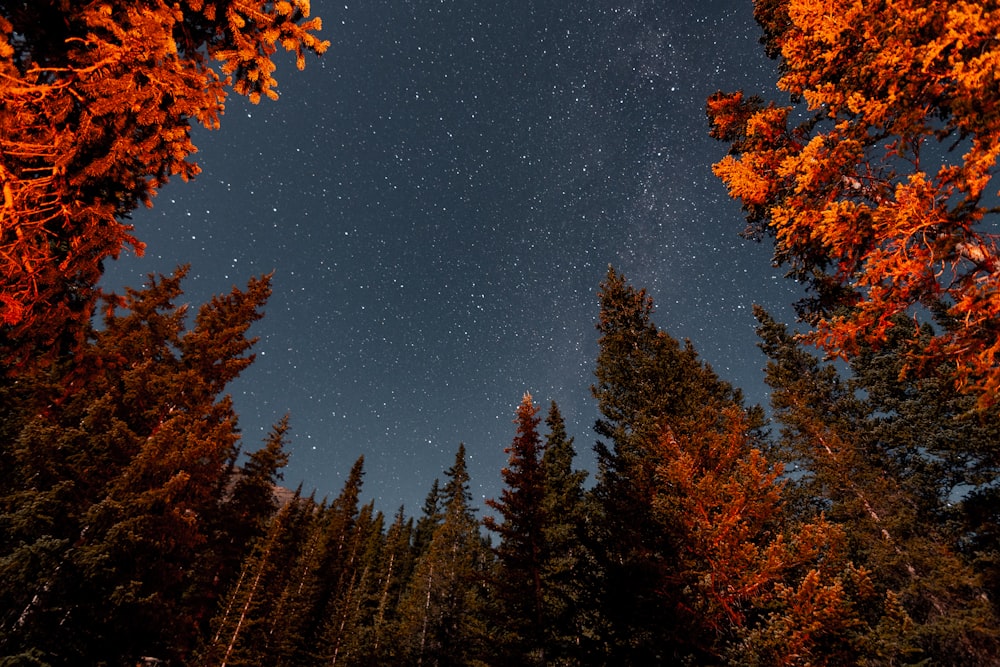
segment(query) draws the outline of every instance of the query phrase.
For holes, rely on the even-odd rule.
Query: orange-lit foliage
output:
[[[309,19],[309,0],[271,2],[260,0],[107,0],[87,3],[35,0],[29,3],[0,3],[0,335],[5,363],[21,363],[72,338],[69,326],[90,320],[102,259],[116,257],[126,244],[142,253],[143,245],[123,221],[139,204],[151,205],[151,196],[172,176],[189,179],[200,171],[187,157],[196,150],[189,137],[192,121],[212,129],[218,126],[228,86],[256,103],[261,97],[276,98],[273,57],[278,46],[295,53],[298,66],[303,68],[305,51],[322,53],[328,45],[313,34],[321,28],[319,18]]]
[[[761,452],[752,446],[750,420],[742,409],[734,405],[721,409],[707,408],[700,417],[684,421],[677,430],[666,427],[656,446],[656,490],[653,500],[654,514],[678,537],[676,555],[677,572],[667,577],[683,579],[685,593],[683,604],[700,623],[720,634],[744,624],[747,611],[773,600],[778,586],[795,570],[814,561],[839,539],[839,531],[821,518],[801,528],[788,540],[777,525],[782,513],[781,465],[769,463]]]
[[[775,263],[789,266],[791,275],[808,283],[816,294],[803,303],[805,316],[816,327],[811,338],[832,353],[854,354],[859,343],[882,341],[895,315],[922,307],[947,314],[950,325],[935,340],[928,354],[954,363],[959,381],[991,402],[1000,388],[1000,259],[994,226],[997,219],[995,171],[1000,142],[1000,9],[996,2],[916,2],[905,0],[867,3],[856,0],[756,0],[756,12],[768,53],[780,60],[779,88],[809,109],[778,106],[736,93],[717,93],[707,101],[713,136],[731,144],[731,153],[715,165],[715,172],[746,209],[750,235],[771,234],[775,242]],[[803,110],[800,124],[791,117]]]

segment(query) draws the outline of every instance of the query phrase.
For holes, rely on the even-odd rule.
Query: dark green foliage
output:
[[[585,492],[585,473],[573,469],[574,450],[558,407],[552,402],[542,435],[539,411],[527,395],[520,406],[501,498],[489,504],[499,514],[483,523],[499,536],[495,550],[482,535],[472,502],[463,445],[441,483],[434,481],[418,519],[397,511],[390,524],[372,502],[362,503],[363,459],[358,459],[332,503],[296,495],[280,506],[275,486],[287,461],[288,417],[276,424],[261,448],[241,460],[235,412],[223,388],[252,360],[247,332],[269,293],[266,277],[204,306],[189,329],[178,301],[183,270],[111,299],[103,327],[90,330],[78,358],[52,365],[47,372],[0,381],[0,665],[128,664],[145,655],[180,664],[310,666],[314,665],[859,664],[995,664],[998,651],[996,601],[1000,586],[997,469],[1000,462],[999,415],[958,392],[946,366],[911,380],[906,366],[932,333],[898,326],[880,349],[861,349],[848,368],[849,379],[802,349],[783,327],[758,311],[778,437],[766,439],[760,410],[743,408],[740,393],[715,375],[688,343],[683,345],[654,326],[652,300],[612,270],[601,288],[600,355],[593,390],[600,410],[597,485]],[[769,456],[779,456],[791,470],[783,483]]]
[[[399,637],[404,664],[437,665],[469,664],[482,660],[487,654],[487,632],[485,617],[488,591],[486,581],[491,559],[489,550],[479,532],[479,525],[470,506],[469,479],[466,467],[464,445],[460,445],[453,466],[446,471],[447,480],[443,492],[443,520],[434,532],[427,550],[417,561],[412,578],[400,604]]]
[[[985,580],[963,549],[969,534],[959,521],[966,501],[974,502],[978,494],[965,495],[989,469],[981,457],[989,457],[997,440],[996,417],[989,412],[971,412],[975,400],[957,393],[946,369],[915,382],[901,373],[905,348],[929,339],[930,333],[923,330],[912,340],[895,333],[885,348],[864,351],[851,361],[852,381],[842,382],[837,371],[801,349],[784,328],[758,309],[762,347],[771,360],[766,371],[776,418],[784,425],[781,441],[786,456],[805,472],[796,481],[798,519],[822,509],[829,519],[842,526],[848,538],[848,558],[871,573],[872,586],[893,597],[911,622],[903,648],[916,650],[939,664],[988,664],[997,651],[997,618],[985,590]]]
[[[495,601],[492,614],[498,634],[497,658],[509,664],[563,664],[575,662],[584,653],[580,643],[585,627],[583,613],[586,572],[582,534],[584,492],[582,486],[586,473],[572,470],[574,452],[557,405],[553,402],[546,421],[550,431],[543,444],[537,428],[541,420],[529,393],[525,395],[517,411],[517,431],[511,446],[507,448],[509,463],[502,473],[505,484],[501,499],[488,501],[488,505],[499,512],[501,522],[490,516],[483,521],[486,527],[499,535],[493,592]]]
[[[671,591],[673,583],[668,573],[678,554],[671,536],[651,514],[657,484],[655,444],[667,425],[680,429],[710,406],[740,405],[742,396],[701,362],[690,343],[682,345],[652,324],[653,303],[644,290],[637,290],[611,268],[600,290],[599,349],[593,392],[602,415],[595,428],[604,440],[597,446],[599,474],[594,494],[602,515],[591,531],[594,552],[602,578],[598,607],[605,616],[601,632],[609,661],[621,664],[647,664],[684,658],[692,648],[685,646],[691,635],[678,616],[681,591]]]
[[[219,510],[237,449],[236,417],[229,398],[219,393],[253,359],[245,354],[254,341],[245,335],[270,293],[267,278],[251,281],[247,290],[216,298],[201,308],[191,330],[184,329],[185,308],[174,306],[185,269],[171,277],[151,279],[146,289],[111,298],[102,329],[91,331],[78,360],[55,367],[46,377],[24,378],[17,385],[30,387],[20,410],[9,411],[3,429],[10,436],[9,459],[16,469],[3,498],[1,522],[10,536],[0,557],[6,580],[0,595],[5,611],[0,631],[0,648],[7,653],[40,647],[54,664],[120,662],[139,655],[184,656],[191,651],[214,602],[211,584],[199,581],[199,548],[212,537],[212,518]],[[244,554],[234,549],[231,564],[216,563],[222,569],[234,567]]]
[[[542,584],[546,659],[550,665],[576,664],[585,659],[593,638],[591,602],[586,596],[586,591],[594,589],[594,564],[584,542],[585,524],[589,515],[584,488],[587,472],[573,469],[575,454],[573,439],[567,436],[564,420],[554,400],[545,419],[548,429],[542,459],[544,490],[542,506],[545,520],[542,531]]]

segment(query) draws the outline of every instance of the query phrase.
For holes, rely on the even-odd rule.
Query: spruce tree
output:
[[[309,520],[317,508],[311,498],[302,498],[300,488],[268,525],[266,533],[258,540],[242,564],[241,569],[228,593],[222,600],[200,655],[200,663],[208,665],[253,665],[266,664],[273,659],[267,649],[269,642],[269,622],[290,575],[289,563],[293,562],[301,547]]]
[[[297,665],[312,664],[327,658],[323,636],[324,628],[337,601],[349,585],[357,555],[357,525],[360,514],[359,500],[362,484],[364,457],[359,457],[352,467],[342,490],[329,506],[321,506],[294,565],[294,575],[279,599],[273,631],[276,661]]]
[[[315,37],[321,21],[309,18],[309,0],[278,2],[165,2],[161,0],[109,0],[98,4],[41,1],[0,3],[0,142],[3,159],[0,188],[4,195],[4,218],[0,233],[0,363],[22,370],[73,352],[83,342],[97,299],[96,286],[107,258],[116,258],[127,244],[141,253],[144,246],[134,235],[127,218],[139,205],[152,205],[152,196],[171,178],[191,179],[201,170],[189,158],[196,150],[191,138],[191,124],[218,127],[228,87],[255,103],[263,97],[277,98],[274,57],[279,47],[294,53],[298,67],[304,67],[306,52],[322,53],[329,44]]]
[[[589,539],[602,576],[596,596],[603,617],[598,633],[609,654],[607,660],[624,664],[648,664],[684,658],[689,634],[678,612],[679,593],[667,576],[678,557],[677,548],[651,510],[656,492],[657,442],[666,424],[682,430],[689,419],[711,406],[741,405],[741,395],[700,361],[690,342],[683,346],[652,323],[653,301],[645,292],[629,285],[611,266],[600,290],[599,349],[593,392],[602,416],[594,428],[603,439],[597,446],[599,471],[593,494],[601,513],[599,522],[592,524]],[[748,427],[757,428],[761,419],[755,411]]]
[[[55,367],[46,382],[37,382],[31,404],[45,407],[21,421],[12,448],[24,482],[4,499],[4,523],[13,525],[21,537],[3,557],[13,581],[37,581],[22,589],[4,587],[2,595],[10,610],[3,620],[0,647],[7,652],[38,646],[56,663],[122,662],[142,654],[181,659],[193,650],[205,611],[202,598],[186,595],[196,580],[197,552],[208,537],[237,448],[238,433],[231,401],[220,393],[253,359],[247,353],[254,341],[245,335],[269,295],[268,277],[252,280],[245,291],[236,290],[201,307],[192,329],[185,329],[185,309],[174,305],[185,269],[170,277],[152,278],[145,290],[129,290],[123,298],[111,297],[103,328],[92,330],[76,361]],[[24,513],[31,505],[41,512]]]
[[[414,573],[400,607],[399,638],[404,647],[404,664],[435,665],[467,664],[486,655],[486,629],[484,619],[486,598],[485,579],[490,560],[489,552],[478,530],[479,526],[470,504],[469,479],[465,459],[465,447],[462,443],[457,451],[454,465],[445,472],[448,480],[443,489],[444,505],[444,518],[433,534],[429,547],[416,564]]]
[[[486,504],[500,514],[501,522],[491,516],[484,519],[484,526],[499,535],[500,542],[495,550],[497,557],[495,592],[499,625],[505,630],[502,642],[510,661],[522,664],[545,664],[545,625],[543,576],[545,552],[545,528],[547,521],[544,505],[545,479],[541,461],[542,441],[537,429],[541,420],[530,393],[525,393],[517,409],[516,434],[511,445],[504,450],[509,456],[507,465],[501,473],[505,485],[500,500],[489,499]]]
[[[545,518],[543,529],[542,583],[545,644],[548,664],[579,664],[592,649],[593,631],[591,601],[586,596],[586,591],[594,588],[594,564],[584,542],[585,524],[589,515],[583,485],[588,473],[573,468],[575,453],[572,438],[568,437],[564,420],[556,402],[552,400],[545,422],[548,428],[541,462],[544,481],[542,511]]]
[[[849,558],[869,572],[876,589],[895,598],[912,625],[903,650],[915,649],[938,664],[989,664],[996,652],[996,615],[984,593],[982,579],[962,553],[947,506],[955,500],[947,477],[936,476],[947,469],[947,450],[939,444],[961,432],[984,433],[981,418],[967,423],[946,406],[954,401],[971,406],[974,401],[938,385],[934,395],[922,394],[919,408],[904,397],[922,393],[907,382],[886,375],[903,356],[890,363],[891,347],[854,360],[855,380],[842,382],[836,369],[810,356],[784,328],[758,309],[762,347],[770,358],[767,374],[776,419],[783,425],[782,446],[805,473],[796,481],[802,500],[798,507],[807,517],[812,507],[843,527],[849,539]]]

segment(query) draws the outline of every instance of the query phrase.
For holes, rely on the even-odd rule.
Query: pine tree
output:
[[[508,659],[519,664],[546,664],[544,638],[545,622],[543,581],[546,515],[544,507],[545,479],[541,461],[542,441],[537,429],[541,420],[530,393],[525,393],[517,410],[517,431],[512,444],[504,450],[509,455],[508,464],[501,473],[505,485],[500,500],[489,499],[486,504],[498,512],[502,520],[498,522],[494,517],[486,517],[483,522],[486,527],[500,536],[500,542],[497,548],[497,580],[494,588],[499,607],[496,611],[505,634],[503,638],[504,648],[509,652]]]
[[[382,551],[385,545],[384,516],[374,511],[374,503],[370,502],[362,508],[352,536],[349,555],[343,571],[343,576],[331,599],[320,641],[323,648],[324,664],[335,665],[345,665],[358,664],[370,645],[379,590],[378,577]]]
[[[429,546],[433,534],[440,525],[444,517],[442,508],[443,498],[439,480],[435,479],[425,499],[421,515],[417,522],[415,530],[413,549],[416,557],[421,557]]]
[[[397,664],[403,660],[398,642],[393,641],[393,637],[398,635],[399,613],[403,595],[412,573],[414,561],[414,556],[411,539],[414,532],[413,519],[406,519],[401,507],[386,535],[379,574],[377,604],[372,622],[371,642],[360,651],[358,664]]]
[[[356,460],[340,493],[328,507],[322,506],[317,513],[309,535],[302,544],[298,559],[294,562],[293,574],[275,608],[272,635],[273,656],[276,661],[294,665],[309,664],[327,659],[326,646],[322,640],[324,628],[338,600],[345,592],[354,573],[355,560],[358,554],[357,529],[360,513],[359,501],[362,484],[364,456]]]
[[[448,480],[444,487],[444,518],[434,533],[427,551],[418,560],[409,586],[400,606],[400,641],[404,644],[405,664],[426,665],[449,665],[468,664],[484,657],[486,630],[483,618],[486,596],[484,581],[489,563],[489,552],[478,532],[478,525],[470,505],[469,479],[465,459],[465,448],[463,443],[457,451],[454,465],[445,472]]]
[[[241,571],[223,600],[213,621],[210,636],[201,652],[200,659],[201,664],[222,666],[267,664],[269,658],[266,625],[289,574],[287,564],[294,561],[300,547],[309,518],[316,509],[312,499],[302,499],[298,489],[290,502],[283,506],[268,526],[265,535],[258,540],[242,564]]]
[[[961,423],[945,408],[940,423],[931,415],[957,397],[952,384],[937,397],[921,396],[924,406],[909,414],[893,408],[885,393],[893,383],[897,393],[903,390],[898,377],[890,381],[884,373],[882,353],[854,360],[858,372],[854,383],[843,383],[835,369],[824,365],[800,348],[796,340],[760,310],[762,347],[770,358],[767,373],[776,418],[783,424],[782,443],[788,455],[807,472],[798,482],[805,501],[799,505],[807,516],[810,506],[823,509],[831,520],[843,526],[849,539],[849,557],[868,572],[875,589],[894,597],[900,609],[912,622],[904,650],[919,649],[937,664],[989,664],[996,653],[995,613],[984,593],[980,577],[962,556],[951,530],[947,507],[954,487],[929,472],[938,468],[943,452],[934,450],[934,443],[962,431]],[[970,407],[974,400],[968,397],[958,402]],[[853,385],[866,392],[856,396]],[[886,424],[894,424],[887,435]]]
[[[927,307],[945,312],[956,325],[937,331],[920,356],[906,359],[912,370],[932,369],[939,363],[953,364],[957,385],[976,392],[982,406],[995,402],[999,386],[1000,302],[996,297],[1000,258],[994,226],[998,211],[994,201],[1000,122],[996,75],[1000,18],[991,3],[959,2],[816,3],[810,0],[756,0],[754,9],[768,54],[780,60],[778,86],[798,107],[768,104],[740,93],[717,93],[707,101],[713,136],[731,145],[730,154],[715,165],[715,172],[746,209],[749,235],[774,237],[774,264],[788,266],[790,275],[812,287],[812,295],[799,306],[813,328],[809,338],[833,354],[852,356],[863,345],[879,346],[892,328],[913,317],[924,318]]]
[[[270,293],[267,276],[201,307],[193,328],[185,331],[183,308],[174,306],[184,269],[170,277],[151,280],[145,291],[129,290],[125,297],[111,301],[102,329],[92,331],[78,363],[60,365],[47,383],[37,382],[31,404],[44,407],[21,421],[13,448],[22,483],[4,499],[4,522],[15,526],[20,538],[2,558],[12,568],[10,581],[25,579],[37,581],[22,590],[4,587],[3,596],[12,611],[3,620],[0,642],[5,652],[39,646],[54,663],[120,662],[138,655],[186,656],[193,647],[204,611],[196,600],[185,595],[194,582],[198,548],[206,541],[237,446],[238,433],[230,399],[219,394],[253,359],[246,354],[254,340],[245,336]],[[24,508],[42,510],[32,516]]]
[[[683,432],[687,420],[700,414],[707,408],[741,404],[741,395],[700,362],[690,343],[682,346],[652,323],[653,303],[645,291],[635,289],[611,267],[600,291],[599,348],[593,391],[602,415],[594,430],[609,441],[597,445],[599,472],[593,494],[602,516],[593,526],[589,539],[602,576],[598,606],[604,616],[599,633],[612,661],[631,664],[647,664],[680,658],[689,635],[677,612],[678,599],[670,600],[672,588],[665,578],[677,556],[677,549],[651,511],[657,491],[657,442],[666,424]],[[760,420],[755,410],[749,427],[756,428]]]
[[[586,592],[592,585],[594,564],[584,545],[585,524],[588,514],[583,486],[587,472],[573,469],[575,453],[572,438],[568,437],[563,418],[556,403],[552,401],[545,422],[548,428],[541,462],[544,480],[542,511],[544,515],[542,573],[545,648],[548,664],[579,664],[592,649],[589,645],[593,629],[587,608],[592,601],[586,598]]]
[[[200,599],[200,623],[203,627],[215,613],[219,598],[228,591],[255,544],[267,531],[279,507],[275,493],[276,485],[283,477],[282,470],[290,458],[285,450],[289,426],[288,414],[279,423],[273,426],[262,448],[251,453],[243,466],[224,479],[226,488],[222,490],[220,506],[212,516],[206,517],[209,526],[206,543],[199,550],[199,561],[195,569],[196,577],[187,596],[192,601]]]
[[[143,246],[126,220],[137,205],[151,205],[152,196],[173,176],[190,179],[200,171],[188,158],[195,150],[190,134],[192,122],[208,128],[218,127],[228,87],[256,103],[263,96],[275,99],[274,56],[279,46],[295,53],[298,66],[303,68],[305,52],[323,53],[329,44],[314,36],[321,26],[318,18],[309,19],[309,0],[275,2],[198,0],[128,0],[86,4],[43,1],[0,4],[0,135],[2,211],[0,230],[0,363],[24,367],[59,356],[81,344],[93,312],[103,260],[117,256],[127,244],[142,253]]]

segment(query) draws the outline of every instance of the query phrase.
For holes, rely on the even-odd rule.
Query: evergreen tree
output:
[[[542,508],[545,518],[543,529],[542,589],[544,598],[546,658],[549,664],[578,664],[594,651],[593,643],[597,600],[588,598],[588,592],[598,589],[596,565],[585,543],[586,523],[592,513],[583,486],[588,474],[583,470],[574,470],[573,463],[576,453],[558,405],[553,400],[544,422],[548,428],[542,460],[542,472],[545,481]]]
[[[502,640],[510,661],[522,664],[546,664],[545,649],[545,625],[543,575],[545,554],[544,531],[547,521],[544,505],[545,479],[541,461],[542,441],[537,429],[541,419],[529,393],[525,393],[517,411],[517,428],[513,443],[504,450],[509,455],[508,464],[501,472],[505,485],[500,500],[488,499],[487,505],[498,511],[502,521],[498,522],[494,517],[486,517],[483,523],[490,530],[499,534],[500,542],[497,548],[497,580],[494,588],[498,607],[496,611],[505,634]]]
[[[796,104],[806,101],[809,109],[767,104],[739,93],[717,93],[707,100],[713,135],[731,145],[730,153],[713,168],[746,210],[749,234],[774,239],[774,262],[813,290],[799,310],[814,328],[809,338],[834,355],[853,356],[861,346],[881,346],[892,328],[925,316],[928,308],[947,312],[954,325],[940,330],[909,364],[914,371],[947,363],[959,389],[976,392],[982,406],[995,402],[1000,384],[1000,300],[996,300],[1000,254],[995,233],[999,120],[998,87],[984,84],[995,81],[1000,19],[992,3],[818,3],[807,0],[757,0],[754,7],[768,54],[780,60],[778,86]]]
[[[287,414],[279,423],[273,426],[262,448],[252,452],[243,466],[225,478],[226,488],[221,491],[222,501],[218,510],[206,518],[209,523],[207,540],[200,549],[195,581],[187,595],[192,600],[200,600],[202,635],[208,630],[206,624],[215,612],[219,598],[228,591],[257,541],[268,531],[268,527],[279,508],[275,491],[277,483],[283,478],[283,469],[289,457],[285,449],[289,427]]]
[[[0,627],[0,647],[8,652],[39,646],[54,664],[126,661],[138,655],[187,656],[196,641],[205,597],[184,595],[195,582],[196,552],[206,539],[237,449],[236,417],[229,398],[219,394],[253,359],[246,353],[254,341],[245,335],[269,295],[268,277],[251,281],[247,289],[214,299],[200,309],[193,328],[185,331],[183,309],[172,304],[179,295],[183,268],[172,277],[152,279],[145,290],[129,290],[123,299],[112,299],[101,330],[93,330],[78,362],[54,368],[47,381],[37,383],[28,404],[33,408],[17,426],[12,450],[21,478],[3,501],[3,522],[13,527],[19,537],[2,556],[7,575],[1,594],[8,611]],[[33,582],[21,589],[7,585],[18,581]]]
[[[589,514],[583,485],[588,473],[572,469],[575,455],[572,438],[568,437],[563,418],[556,403],[552,401],[545,422],[548,428],[541,462],[544,480],[542,511],[544,516],[542,574],[545,647],[547,664],[579,664],[593,648],[590,644],[593,639],[592,601],[587,599],[586,590],[594,588],[595,565],[584,545],[585,523]]]
[[[938,664],[990,664],[996,652],[996,619],[979,577],[957,548],[947,508],[954,490],[947,478],[936,477],[945,462],[940,442],[966,430],[983,433],[981,419],[965,425],[946,406],[956,400],[971,407],[973,402],[938,384],[938,396],[922,395],[920,409],[888,397],[904,398],[906,382],[888,378],[885,371],[893,367],[882,355],[893,353],[890,349],[854,360],[856,381],[844,384],[834,368],[824,365],[800,348],[796,340],[760,310],[762,347],[770,358],[767,373],[776,418],[783,424],[782,444],[788,455],[807,472],[798,482],[805,500],[800,509],[822,508],[830,519],[843,526],[849,539],[849,558],[870,573],[875,588],[893,597],[913,624],[906,642]],[[866,391],[856,396],[854,386]]]
[[[420,557],[426,552],[434,533],[444,518],[442,507],[443,501],[442,491],[439,480],[435,479],[425,499],[421,515],[417,522],[414,537],[413,551],[416,557]]]
[[[369,645],[361,651],[357,663],[362,664],[399,664],[403,659],[398,642],[393,641],[393,637],[398,636],[399,613],[403,595],[412,573],[415,555],[410,541],[414,532],[413,519],[406,519],[401,507],[387,533],[381,561],[377,604],[372,622],[371,640]]]
[[[344,593],[352,576],[358,549],[356,529],[360,511],[359,500],[362,484],[364,457],[359,457],[352,467],[342,490],[329,507],[321,506],[294,565],[294,577],[288,583],[274,611],[275,619],[272,632],[274,654],[276,661],[293,665],[309,665],[327,658],[322,638],[324,627],[337,601]]]
[[[666,424],[683,432],[688,419],[702,414],[706,408],[741,404],[741,395],[699,360],[690,342],[682,346],[652,323],[653,303],[645,291],[635,289],[611,267],[600,291],[599,348],[593,391],[602,415],[595,428],[604,441],[597,445],[599,472],[593,495],[601,511],[600,521],[592,525],[590,541],[603,578],[597,606],[605,617],[599,630],[610,660],[621,664],[650,664],[684,657],[690,633],[678,615],[679,592],[666,575],[677,557],[676,548],[651,512],[656,491],[657,442]],[[754,410],[748,428],[757,428],[761,419]]]
[[[289,574],[288,562],[293,562],[299,550],[309,518],[316,509],[312,499],[302,499],[299,490],[268,525],[265,535],[256,542],[253,549],[244,561],[240,572],[213,620],[211,634],[201,652],[201,663],[208,665],[253,665],[266,664],[270,658],[266,648],[268,644],[267,622],[287,581]]]
[[[374,511],[374,505],[371,501],[362,508],[352,536],[347,562],[325,615],[326,619],[320,639],[323,650],[323,664],[334,665],[358,664],[370,645],[375,612],[377,607],[380,560],[385,543],[383,513]]]
[[[143,249],[126,220],[138,205],[152,205],[152,195],[172,177],[193,178],[200,170],[188,157],[196,151],[190,135],[192,123],[217,128],[228,87],[256,103],[261,97],[276,98],[273,57],[279,47],[294,52],[299,68],[305,65],[305,52],[323,53],[329,44],[314,35],[321,27],[319,19],[309,19],[309,1],[265,2],[254,0],[215,1],[113,0],[96,4],[41,1],[0,3],[0,154],[0,191],[4,192],[3,223],[0,227],[0,363],[26,367],[57,356],[82,343],[94,309],[103,260],[117,256],[125,245]]]
[[[444,518],[433,534],[428,550],[418,559],[414,573],[400,607],[400,640],[405,648],[405,664],[428,665],[457,665],[474,664],[486,654],[485,644],[486,630],[484,619],[486,596],[484,583],[490,559],[488,549],[478,532],[478,525],[470,505],[469,481],[464,444],[459,446],[454,465],[445,472],[448,480],[444,487]]]

